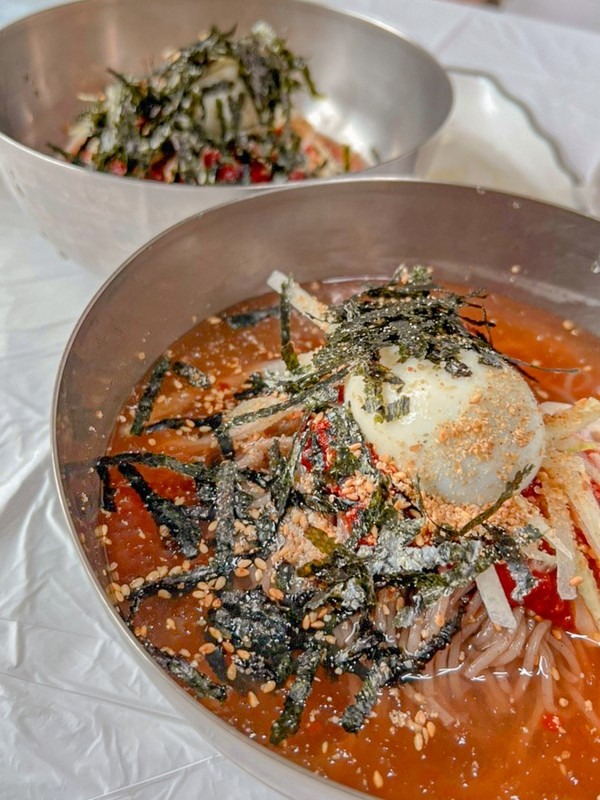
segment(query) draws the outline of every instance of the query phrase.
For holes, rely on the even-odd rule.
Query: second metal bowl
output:
[[[267,21],[297,54],[306,57],[322,98],[302,101],[299,109],[321,132],[346,142],[364,154],[376,149],[381,163],[363,174],[411,174],[418,148],[436,132],[450,113],[453,92],[445,72],[425,51],[383,26],[299,0],[137,0],[86,0],[61,6],[30,16],[0,31],[0,170],[26,210],[35,218],[41,231],[67,255],[107,274],[131,252],[161,230],[191,214],[269,188],[218,186],[203,187],[161,184],[96,173],[51,158],[48,143],[64,145],[67,127],[81,109],[77,94],[99,92],[108,81],[107,67],[131,74],[142,73],[160,61],[166,50],[187,44],[214,25],[244,34],[259,20]]]

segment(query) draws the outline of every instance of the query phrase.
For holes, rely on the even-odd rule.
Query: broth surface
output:
[[[546,714],[537,719],[533,697],[527,692],[518,704],[507,695],[503,711],[492,705],[486,681],[471,681],[469,690],[454,706],[455,724],[447,727],[432,717],[427,740],[399,722],[398,712],[416,713],[418,706],[396,689],[384,689],[374,715],[358,734],[347,733],[338,723],[340,715],[360,686],[357,677],[345,673],[334,683],[320,670],[297,733],[277,747],[269,743],[269,728],[283,706],[283,694],[276,691],[232,692],[224,705],[211,700],[203,701],[208,708],[257,741],[284,754],[289,759],[330,779],[383,798],[427,797],[448,800],[487,798],[512,800],[593,800],[600,795],[600,731],[570,702],[560,703],[556,719]],[[573,403],[576,399],[600,394],[600,342],[594,337],[545,312],[493,294],[484,300],[488,315],[497,325],[492,339],[497,350],[543,369],[526,369],[538,399]],[[250,328],[235,331],[217,316],[203,321],[170,347],[169,357],[193,365],[212,377],[209,391],[181,385],[176,375],[166,376],[150,421],[178,416],[195,418],[212,414],[227,404],[252,371],[279,356],[279,320],[269,317]],[[115,478],[117,512],[101,520],[107,525],[106,548],[113,582],[126,586],[186,563],[166,542],[139,498],[124,479]],[[197,623],[210,591],[178,597],[152,596],[142,603],[133,622],[155,646],[188,656],[201,652],[205,632]],[[109,454],[135,451],[171,454],[185,460],[208,452],[192,429],[160,430],[132,438],[128,429],[142,389],[138,386],[123,408],[110,443]],[[575,642],[583,671],[578,689],[593,710],[600,712],[597,702],[600,652],[593,643]],[[186,502],[193,496],[193,481],[166,470],[154,470],[152,482],[163,495]],[[330,303],[356,290],[356,282],[313,285],[309,289]],[[311,325],[294,316],[293,332],[307,351],[320,343],[320,333]],[[236,306],[229,314],[272,307],[278,300],[271,294]],[[433,691],[447,698],[452,692],[452,675],[436,675]],[[426,677],[412,685],[418,694],[430,692]],[[557,368],[579,370],[575,375],[544,370]],[[509,663],[504,684],[515,678]],[[198,670],[211,672],[207,663],[199,663]],[[207,560],[203,553],[192,564]],[[561,698],[561,676],[556,687]]]

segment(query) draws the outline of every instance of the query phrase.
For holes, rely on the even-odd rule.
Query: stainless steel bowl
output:
[[[67,128],[83,105],[77,101],[77,93],[99,91],[107,82],[107,66],[124,72],[141,73],[160,60],[166,49],[187,44],[212,24],[246,33],[257,20],[265,20],[287,39],[291,49],[307,58],[323,100],[303,99],[299,109],[322,131],[367,153],[374,147],[382,162],[362,174],[411,174],[418,148],[433,136],[448,116],[452,103],[452,90],[445,72],[425,51],[385,27],[353,16],[295,0],[154,0],[89,0],[64,5],[30,16],[0,31],[0,170],[27,211],[35,218],[41,231],[67,255],[85,265],[107,274],[136,248],[168,226],[206,208],[255,193],[269,191],[269,187],[199,187],[167,185],[100,174],[59,162],[49,155],[48,143],[64,144]]]
[[[390,273],[400,262],[432,264],[442,278],[484,287],[551,310],[600,336],[600,222],[553,206],[498,193],[484,193],[468,188],[388,179],[348,180],[261,195],[204,213],[173,227],[140,250],[105,284],[82,317],[64,355],[55,398],[54,464],[63,501],[85,568],[101,594],[105,606],[137,656],[140,666],[179,707],[182,714],[223,752],[274,787],[298,800],[358,796],[296,767],[241,736],[211,714],[175,685],[138,645],[106,599],[105,557],[94,533],[98,512],[99,484],[89,464],[103,453],[117,413],[132,387],[161,352],[192,325],[192,318],[210,315],[242,299],[264,291],[266,278],[274,268],[292,273],[301,280]],[[510,268],[517,263],[521,268],[517,275]]]

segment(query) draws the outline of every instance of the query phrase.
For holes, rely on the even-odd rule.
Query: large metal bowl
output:
[[[452,103],[452,90],[444,70],[425,51],[385,27],[351,15],[296,0],[87,0],[60,6],[26,18],[0,31],[0,170],[27,211],[35,218],[42,232],[66,254],[85,265],[108,273],[136,248],[168,226],[206,208],[270,189],[266,187],[199,187],[160,184],[96,173],[53,159],[48,143],[65,144],[67,126],[82,108],[76,94],[101,90],[108,81],[107,66],[126,73],[141,73],[160,60],[166,49],[187,44],[213,24],[227,30],[236,24],[239,34],[247,32],[257,20],[265,20],[286,38],[292,50],[306,57],[323,98],[298,101],[301,112],[323,132],[348,143],[367,155],[374,148],[382,162],[365,173],[394,175],[411,174],[419,147],[432,137],[448,116]]]
[[[390,273],[400,262],[432,264],[443,278],[491,289],[553,311],[600,336],[600,222],[542,203],[496,193],[481,193],[474,189],[391,179],[377,179],[306,186],[263,195],[206,212],[171,228],[137,253],[102,288],[81,319],[64,355],[56,390],[54,460],[62,498],[85,568],[102,595],[105,607],[136,654],[139,665],[179,707],[184,716],[226,754],[271,785],[298,800],[358,796],[294,766],[249,741],[208,712],[169,679],[132,637],[106,598],[105,556],[93,531],[97,523],[99,484],[90,463],[104,453],[114,419],[130,390],[157,356],[192,325],[192,319],[212,314],[240,300],[264,291],[266,278],[273,269],[291,272],[300,280]],[[510,268],[516,264],[521,268],[517,275]]]

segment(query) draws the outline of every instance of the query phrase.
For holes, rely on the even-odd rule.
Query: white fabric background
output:
[[[218,754],[160,696],[118,641],[77,559],[58,501],[51,473],[49,440],[51,395],[60,357],[74,324],[101,280],[60,257],[50,244],[37,235],[30,222],[0,186],[0,562],[3,572],[0,613],[0,796],[8,800],[182,800],[215,796],[223,800],[276,800],[280,797]],[[444,64],[494,73],[507,90],[530,105],[541,126],[555,137],[572,167],[585,179],[590,176],[600,156],[600,36],[496,12],[429,0],[330,0],[335,7],[351,9],[390,23],[431,50]],[[50,4],[47,0],[0,0],[0,25]]]

